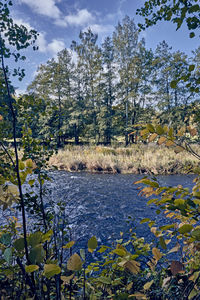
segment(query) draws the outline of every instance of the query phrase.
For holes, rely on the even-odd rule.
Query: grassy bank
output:
[[[68,146],[63,150],[59,150],[57,154],[53,155],[50,160],[50,165],[57,166],[59,170],[76,171],[100,172],[105,173],[122,173],[145,174],[182,174],[187,173],[190,166],[197,166],[199,161],[190,154],[186,152],[182,152],[177,155],[172,149],[160,146],[152,145],[133,145],[132,147],[126,148],[117,148],[97,146]],[[197,146],[194,146],[195,151],[200,152]],[[187,169],[183,166],[189,167]]]

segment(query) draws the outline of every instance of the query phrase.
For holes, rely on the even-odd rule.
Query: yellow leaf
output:
[[[179,153],[183,151],[184,149],[184,148],[180,146],[176,146],[178,147],[175,147],[174,151],[176,152],[174,153]]]
[[[160,260],[162,258],[162,254],[158,248],[153,248],[152,251],[153,254],[155,259],[156,259],[156,261]]]
[[[27,265],[29,266],[25,266],[25,270],[27,273],[31,273],[39,269],[39,266],[35,265]]]
[[[156,133],[155,133],[151,134],[151,136],[149,138],[149,142],[151,142],[155,140],[157,138],[158,134]]]
[[[76,253],[72,255],[69,259],[67,263],[67,266],[68,270],[77,271],[81,270],[82,266],[82,262],[80,256]]]
[[[163,144],[166,140],[166,137],[163,136],[159,138],[158,143],[159,145]]]
[[[183,136],[184,132],[183,129],[182,129],[178,130],[177,136],[178,135],[179,137]]]
[[[140,263],[136,261],[132,260],[128,261],[124,264],[124,267],[128,269],[128,270],[134,274],[138,274],[140,270]]]
[[[167,133],[168,131],[169,130],[167,125],[166,124],[163,128],[164,132]]]
[[[70,249],[75,243],[75,241],[71,241],[69,242],[64,246],[62,247],[65,249]]]
[[[145,295],[146,294],[144,294],[137,292],[133,294],[128,296],[129,298],[134,297],[136,297],[136,299],[141,300],[146,300],[147,299]]]
[[[197,135],[197,131],[196,128],[192,128],[190,127],[188,128],[191,135],[192,136],[193,136]]]
[[[177,245],[168,251],[168,255],[169,253],[178,252],[180,248],[180,246],[178,243]]]
[[[146,290],[150,289],[151,285],[153,284],[154,280],[150,280],[152,281],[145,283],[144,287],[143,285],[144,290]]]
[[[147,198],[153,194],[154,192],[154,191],[153,187],[146,187],[142,189],[140,193],[141,195],[147,197]]]
[[[169,147],[174,145],[174,142],[170,140],[168,140],[165,145],[168,147]]]
[[[29,158],[26,162],[26,166],[29,168],[32,168],[33,166],[33,161],[30,159]]]
[[[45,264],[44,267],[44,276],[48,278],[50,278],[56,275],[61,273],[61,268],[55,264]]]
[[[131,282],[126,286],[126,290],[128,290],[128,291],[132,288],[133,284],[133,282]]]
[[[144,129],[140,131],[140,135],[143,136],[144,136],[149,133],[149,130],[148,129]]]
[[[61,276],[61,279],[64,283],[65,284],[71,283],[69,282],[73,279],[74,275],[73,273],[72,275],[68,276]]]

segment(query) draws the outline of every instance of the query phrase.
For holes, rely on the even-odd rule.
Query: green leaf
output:
[[[24,242],[24,238],[20,238],[16,240],[15,241],[13,245],[14,247],[17,251],[23,251],[25,246]]]
[[[96,279],[97,281],[102,283],[105,284],[109,284],[107,285],[111,284],[112,281],[111,278],[107,277],[100,277]]]
[[[163,128],[159,125],[157,125],[156,128],[156,133],[159,135],[161,135],[165,133]]]
[[[170,84],[171,88],[175,89],[177,86],[177,81],[175,80],[171,81]]]
[[[55,264],[45,264],[44,267],[44,273],[43,273],[45,277],[50,278],[56,275],[61,273],[61,268]]]
[[[0,242],[6,246],[8,246],[10,244],[11,240],[11,235],[8,233],[6,233],[2,235],[0,239]]]
[[[171,138],[173,138],[173,128],[169,128],[168,136]]]
[[[72,255],[69,259],[67,263],[67,266],[68,270],[77,271],[81,270],[82,266],[82,261],[80,257],[77,253],[76,253]]]
[[[191,64],[193,65],[189,65],[189,72],[191,72],[195,69],[195,65]]]
[[[154,133],[155,131],[155,129],[153,125],[151,124],[147,124],[147,129],[148,129],[150,133]]]
[[[5,248],[4,255],[3,253],[4,258],[8,264],[11,264],[12,260],[12,248],[7,248],[6,250]]]
[[[145,218],[141,220],[140,223],[141,224],[151,221],[151,219],[149,218]]]
[[[30,251],[29,258],[31,263],[34,264],[38,264],[42,263],[45,256],[44,250],[42,245],[37,245],[37,246],[31,249]]]
[[[194,229],[191,233],[192,237],[196,239],[194,240],[200,241],[200,229]]]
[[[115,255],[116,254],[120,256],[124,256],[128,253],[123,249],[117,248],[119,249],[115,249],[112,251]]]
[[[106,246],[102,245],[104,246],[100,246],[102,247],[98,250],[99,253],[103,253],[104,252],[108,249],[110,249],[110,247]]]
[[[35,179],[31,180],[29,180],[28,183],[31,187],[35,182]]]
[[[161,247],[166,250],[167,248],[164,238],[161,236],[159,239]]]
[[[89,252],[93,252],[97,247],[98,243],[97,244],[97,240],[95,236],[94,236],[90,238],[88,242],[88,250]]]
[[[20,170],[24,170],[25,168],[25,164],[21,161],[19,161],[19,168]]]
[[[169,224],[171,225],[165,225],[158,227],[162,230],[168,230],[173,228],[176,226],[173,224]]]
[[[35,247],[37,245],[41,243],[42,239],[42,233],[40,232],[36,232],[32,234],[30,234],[30,236],[28,238],[28,245],[32,246],[30,247]]]
[[[183,234],[191,232],[192,228],[193,230],[193,225],[187,224],[182,225],[179,229],[178,228],[179,233]]]
[[[46,233],[42,235],[42,242],[49,241],[50,241],[50,239],[53,234],[53,230],[51,228],[50,230],[46,232]]]
[[[185,200],[183,199],[175,199],[174,204],[177,206],[182,208],[185,204]]]
[[[191,300],[192,299],[199,294],[199,291],[194,288],[190,293],[188,297],[188,300]]]
[[[29,266],[25,266],[25,270],[27,273],[31,273],[39,269],[39,266],[35,265],[27,265]]]

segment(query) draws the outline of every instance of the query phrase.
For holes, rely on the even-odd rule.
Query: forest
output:
[[[98,42],[98,36],[90,30],[80,33],[78,42],[72,41],[71,48],[73,52],[65,49],[58,53],[56,57],[39,66],[37,74],[32,82],[28,87],[25,101],[31,104],[30,113],[34,115],[29,126],[32,131],[33,136],[46,141],[50,138],[60,147],[69,140],[77,144],[84,142],[108,145],[122,137],[126,146],[137,141],[138,129],[146,123],[156,122],[162,125],[169,124],[176,130],[183,126],[190,126],[190,118],[197,109],[200,95],[199,88],[194,83],[199,76],[200,56],[200,48],[194,49],[192,57],[188,57],[185,53],[178,51],[174,52],[170,46],[163,40],[154,51],[145,47],[145,39],[140,37],[140,33],[133,19],[126,16],[117,26],[111,37],[106,37],[101,46]],[[175,82],[180,73],[184,80]],[[24,119],[19,121],[24,126]],[[189,78],[187,85],[183,82]],[[19,136],[22,129],[19,127]],[[188,76],[188,68],[190,73]]]
[[[145,1],[144,6],[136,12],[144,18],[144,24],[135,24],[133,19],[127,16],[118,22],[113,33],[100,45],[97,35],[89,28],[86,32],[80,31],[79,41],[72,41],[71,49],[65,49],[57,53],[56,57],[39,66],[34,78],[23,95],[16,95],[16,89],[12,81],[13,75],[21,81],[25,76],[25,70],[19,67],[21,61],[27,60],[22,51],[29,47],[33,49],[33,55],[37,55],[37,31],[15,23],[10,12],[14,9],[14,1],[2,0],[0,4],[0,61],[1,65],[0,82],[0,194],[1,216],[0,239],[0,299],[82,299],[86,300],[109,299],[142,299],[147,300],[200,299],[200,228],[199,223],[200,201],[199,133],[200,67],[200,47],[193,50],[191,58],[181,51],[175,51],[164,41],[160,42],[155,51],[146,48],[141,32],[161,20],[174,23],[178,29],[185,23],[191,39],[197,34],[200,26],[200,7],[197,0],[155,0]],[[78,145],[95,147],[91,150],[108,152],[115,156],[120,151],[125,151],[128,157],[130,152],[141,148],[144,154],[153,142],[152,157],[158,147],[163,154],[167,149],[183,156],[189,154],[196,159],[195,166],[185,163],[182,167],[195,176],[192,189],[180,184],[176,186],[161,186],[155,172],[136,181],[138,197],[149,198],[147,204],[156,207],[156,214],[162,216],[163,222],[159,224],[149,218],[140,219],[140,224],[146,224],[146,231],[153,236],[151,243],[143,237],[137,236],[134,225],[129,229],[128,236],[121,232],[119,238],[110,244],[100,244],[97,236],[90,236],[83,249],[72,239],[71,228],[66,217],[65,203],[56,199],[51,199],[48,185],[52,180],[52,174],[58,167],[48,163],[60,149],[70,149]],[[15,65],[14,69],[8,68],[11,60]],[[85,148],[76,148],[82,156]],[[116,150],[123,146],[127,148],[120,150]],[[114,150],[108,147],[115,145]],[[105,148],[97,148],[101,144]]]

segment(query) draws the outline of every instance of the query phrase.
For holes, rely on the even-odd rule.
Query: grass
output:
[[[64,149],[58,151],[58,153],[53,155],[50,160],[50,165],[58,167],[58,169],[70,171],[86,171],[91,172],[114,173],[152,174],[182,174],[187,173],[190,168],[198,165],[200,161],[187,152],[183,152],[176,154],[173,149],[162,146],[152,145],[146,145],[138,144],[140,145],[135,145],[125,148],[120,147],[120,148],[97,146],[68,146]],[[194,150],[200,154],[200,152],[197,145],[194,145]]]

